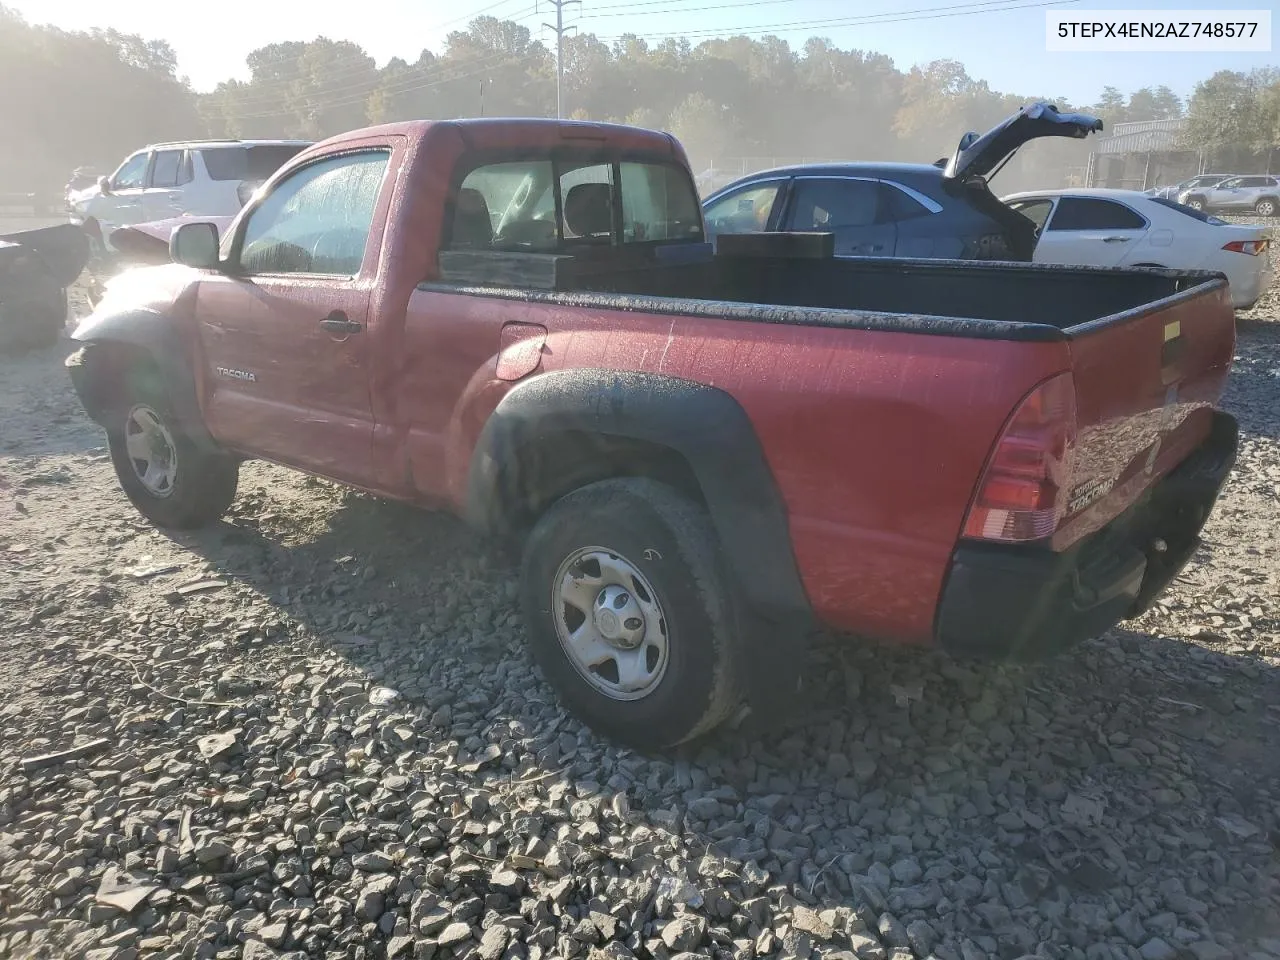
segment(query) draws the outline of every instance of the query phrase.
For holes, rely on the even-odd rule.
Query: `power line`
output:
[[[323,83],[313,86],[309,84],[309,78],[305,76],[247,83],[252,96],[234,99],[235,106],[245,106],[267,108],[284,98],[292,96],[320,97],[332,95],[345,96],[350,93],[347,81],[364,80],[368,64],[357,62],[348,65],[345,69],[330,70],[325,76]],[[378,68],[375,63],[373,68],[374,74],[371,78],[373,85],[365,95],[370,95],[387,82],[384,73],[387,67]],[[532,11],[523,16],[502,22],[517,23],[529,19],[535,15]],[[421,76],[396,78],[400,80],[421,80]],[[441,64],[437,69],[447,69],[450,64]],[[358,61],[363,58],[353,57]]]
[[[464,73],[445,76],[435,76],[425,79],[421,77],[407,77],[391,82],[381,89],[389,95],[402,95],[486,73],[501,64],[513,62],[513,58],[505,52],[463,64],[449,65],[460,68],[479,67]],[[318,106],[323,110],[355,105],[368,100],[370,93],[360,94],[321,102]],[[234,119],[260,119],[280,117],[293,112],[289,108],[245,114],[235,114]]]
[[[573,4],[581,4],[581,0],[547,0],[555,8],[556,16],[555,26],[544,22],[543,26],[554,31],[556,38],[556,116],[558,120],[563,117],[562,95],[563,79],[563,42],[565,31],[577,28],[571,26],[567,28],[563,22],[563,7]]]
[[[642,2],[616,4],[594,8],[593,12],[581,15],[578,20],[597,19],[606,17],[668,15],[774,5],[794,2],[794,0],[737,0],[733,2],[699,6],[669,6],[679,0],[642,0]],[[994,13],[1006,9],[1017,9],[1017,6],[1008,7],[1017,0],[976,0],[978,1],[935,7],[920,8],[904,11],[888,11],[876,14],[862,14],[847,18],[836,18],[854,21],[873,21],[883,18],[897,18],[902,15],[955,9],[988,8],[993,9],[972,9],[973,13]],[[638,7],[645,7],[660,4],[668,4],[662,10],[633,10]],[[1058,2],[1078,2],[1078,0],[1058,0]]]
[[[328,81],[359,77],[368,67],[368,61],[373,61],[373,69],[379,73],[387,67],[378,67],[375,58],[363,51],[359,53],[344,54],[333,58],[326,63],[326,67],[335,67],[325,76]],[[305,77],[241,81],[243,85],[252,88],[254,96],[236,102],[243,103],[266,103],[290,92],[293,85],[307,82]],[[431,25],[425,30],[432,31],[463,21],[473,20],[490,11],[517,0],[500,0],[470,13]],[[500,22],[520,23],[536,15],[536,10],[531,7],[528,12],[504,19]],[[403,57],[392,57],[387,61],[398,59]],[[528,0],[524,0],[523,5],[529,6]]]
[[[640,33],[630,32],[613,36],[596,36],[599,41],[615,41],[630,37],[653,39],[700,37],[711,38],[760,34],[796,32],[813,29],[848,26],[871,26],[927,19],[934,19],[1006,12],[1020,9],[1039,8],[1078,3],[1082,0],[1039,0],[1039,2],[1026,2],[990,9],[960,9],[950,13],[944,12],[939,13],[927,12],[928,8],[907,12],[915,15],[894,16],[887,19],[871,20],[857,17],[807,21],[795,21],[736,28],[712,28],[666,33]],[[968,8],[978,4],[963,4],[958,6]]]

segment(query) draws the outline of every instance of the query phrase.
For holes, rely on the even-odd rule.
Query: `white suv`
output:
[[[221,140],[213,141],[188,141],[154,144],[132,154],[109,176],[101,177],[95,185],[69,196],[72,220],[83,224],[91,237],[109,248],[108,235],[118,227],[184,216],[235,216],[257,187],[288,160],[311,144],[308,140]]]

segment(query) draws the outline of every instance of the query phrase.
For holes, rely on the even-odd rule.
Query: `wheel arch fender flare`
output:
[[[96,313],[85,320],[70,336],[84,348],[68,359],[68,366],[77,392],[89,416],[105,428],[103,419],[108,412],[104,404],[104,389],[111,387],[103,380],[122,372],[106,360],[108,351],[100,348],[125,347],[133,354],[145,357],[157,370],[179,428],[197,445],[210,450],[221,449],[206,428],[198,397],[197,378],[189,357],[189,348],[182,331],[176,327],[172,319],[159,311],[143,308],[135,308],[111,313]]]
[[[697,482],[730,569],[750,609],[771,619],[810,618],[810,609],[793,552],[786,509],[755,430],[745,410],[728,392],[690,380],[657,374],[589,369],[550,372],[524,381],[508,392],[485,424],[471,457],[466,488],[466,517],[471,524],[486,534],[502,532],[506,521],[504,498],[510,494],[503,474],[512,469],[528,444],[544,444],[563,434],[574,433],[637,441],[674,452],[686,462]]]

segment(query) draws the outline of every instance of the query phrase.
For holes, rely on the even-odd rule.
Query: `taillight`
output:
[[[1264,239],[1260,240],[1240,240],[1228,242],[1222,249],[1226,251],[1234,252],[1256,256],[1265,252],[1269,246],[1269,239]]]
[[[1076,394],[1070,373],[1063,373],[1044,381],[1025,398],[1009,420],[987,464],[977,494],[965,521],[964,537],[1009,542],[1039,540],[1053,534],[1064,514],[1076,433]]]

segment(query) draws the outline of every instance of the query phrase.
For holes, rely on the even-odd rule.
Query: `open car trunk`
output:
[[[991,192],[988,183],[1020,147],[1032,140],[1048,137],[1082,139],[1104,128],[1102,120],[1085,114],[1064,113],[1048,103],[1036,103],[1027,106],[983,135],[965,134],[950,160],[938,162],[944,168],[944,187],[949,193],[965,197],[974,206],[1004,227],[1011,259],[1031,262],[1037,240],[1036,227],[1031,220],[1003,203]]]

